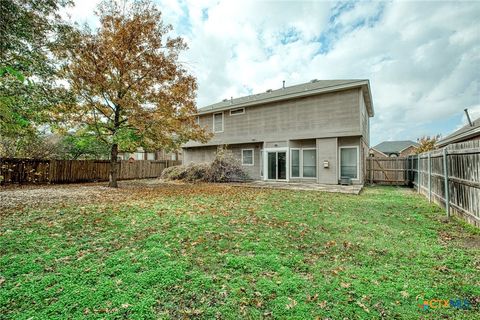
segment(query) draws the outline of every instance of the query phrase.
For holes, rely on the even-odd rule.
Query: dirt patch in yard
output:
[[[200,194],[225,194],[231,192],[235,192],[235,187],[228,186],[224,184],[210,184],[204,183],[194,184],[177,182],[166,182],[160,179],[142,179],[136,180],[120,181],[117,189],[107,187],[107,182],[95,183],[52,185],[34,185],[12,186],[0,188],[0,215],[32,208],[56,208],[74,204],[119,204],[127,202],[134,203],[136,202],[141,203],[158,200],[157,198],[182,195],[186,197],[194,196]]]
[[[43,185],[13,186],[5,187],[0,189],[0,213],[26,208],[58,207],[67,204],[77,203],[80,204],[90,204],[110,202],[122,202],[131,200],[135,198],[145,198],[152,197],[152,190],[160,191],[167,188],[166,184],[158,179],[139,180],[123,181],[119,183],[119,189],[109,188],[105,182],[99,183],[74,184],[56,185]],[[173,187],[168,183],[168,189]],[[181,186],[177,186],[173,188],[179,188]],[[184,185],[183,188],[189,187]]]

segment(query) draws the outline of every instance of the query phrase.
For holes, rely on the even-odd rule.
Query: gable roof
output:
[[[474,126],[470,126],[470,124],[466,125],[437,142],[437,147],[442,147],[451,143],[462,141],[471,137],[478,136],[480,136],[480,118],[478,118],[472,122]]]
[[[203,114],[256,105],[302,97],[323,93],[345,90],[353,88],[362,88],[365,102],[369,116],[373,117],[374,113],[369,81],[365,79],[350,79],[348,80],[313,80],[307,83],[300,84],[274,90],[267,90],[266,92],[233,99],[226,99],[222,101],[199,109],[197,114]]]
[[[402,141],[385,141],[373,147],[376,150],[381,152],[385,154],[390,153],[399,153],[404,150],[411,146],[417,147],[419,144],[413,141],[409,140],[406,140]]]

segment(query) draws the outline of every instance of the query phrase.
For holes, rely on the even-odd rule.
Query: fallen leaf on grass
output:
[[[329,248],[334,246],[336,245],[336,241],[332,240],[333,241],[328,241],[325,245],[325,247]]]
[[[340,285],[342,288],[348,288],[352,285],[349,283],[341,282]]]
[[[289,298],[287,299],[291,302],[290,303],[286,305],[286,308],[287,310],[292,309],[297,305],[297,301],[293,299]]]
[[[362,302],[358,301],[357,300],[356,304],[361,307],[364,311],[368,313],[370,312],[369,310]]]

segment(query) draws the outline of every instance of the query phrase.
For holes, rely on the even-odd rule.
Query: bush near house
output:
[[[248,179],[248,176],[241,166],[239,162],[229,150],[221,148],[217,152],[215,159],[210,163],[192,163],[188,165],[183,165],[171,167],[164,170],[161,177],[167,180],[181,180],[191,182],[222,182],[243,181]]]

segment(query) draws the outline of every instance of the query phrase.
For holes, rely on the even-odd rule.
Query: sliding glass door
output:
[[[287,166],[287,157],[285,151],[281,151],[277,152],[267,152],[267,178],[271,180],[286,180],[287,174],[286,170]]]

